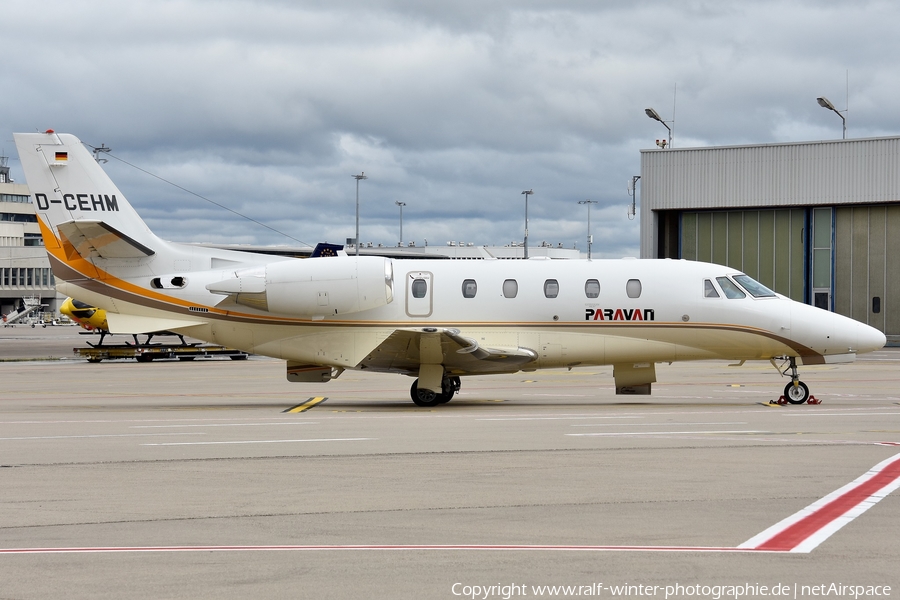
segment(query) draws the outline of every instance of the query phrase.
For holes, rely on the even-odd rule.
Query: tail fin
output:
[[[48,131],[44,133],[13,134],[28,186],[32,195],[39,223],[48,253],[63,263],[69,263],[78,259],[107,258],[137,258],[151,256],[160,241],[151,231],[89,152],[75,136]],[[54,267],[61,266],[50,260]]]

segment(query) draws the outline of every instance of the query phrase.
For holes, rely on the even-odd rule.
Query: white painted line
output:
[[[608,437],[617,436],[633,436],[656,435],[660,435],[709,434],[732,433],[772,433],[772,432],[760,430],[701,430],[699,431],[668,431],[646,432],[607,432],[585,433],[569,433],[564,435],[571,436],[604,436]]]
[[[108,434],[86,435],[56,436],[44,436],[16,437],[0,438],[0,441],[4,441],[39,440],[70,439],[87,439],[110,438],[152,437],[159,436],[194,435],[207,435],[202,432],[174,432],[170,433],[157,433],[135,434]]]
[[[324,438],[320,439],[296,439],[274,440],[258,440],[236,441],[187,442],[153,443],[140,444],[143,446],[175,446],[198,445],[224,445],[247,444],[295,443],[302,442],[325,442],[348,441],[361,441],[374,440],[378,438],[333,438],[329,439]]]
[[[494,418],[479,418],[474,420],[481,421],[529,421],[552,420],[575,420],[598,419],[640,419],[645,417],[639,416],[570,416],[548,417],[516,417]]]
[[[668,422],[664,423],[631,423],[627,424],[615,423],[597,423],[575,424],[571,425],[571,427],[606,427],[629,426],[652,426],[675,425],[679,426],[684,425],[720,425],[743,424],[747,424],[747,422]]]
[[[866,413],[830,413],[810,412],[811,413],[786,412],[782,413],[783,416],[788,417],[826,416],[832,417],[855,416],[883,416],[887,415],[894,416],[900,416],[900,409],[899,411],[876,413],[872,412]]]
[[[137,429],[160,428],[179,428],[234,427],[257,426],[286,426],[305,425],[320,424],[316,422],[300,421],[296,422],[277,422],[255,423],[236,423],[184,424],[162,425],[145,425],[129,426],[129,428]]]

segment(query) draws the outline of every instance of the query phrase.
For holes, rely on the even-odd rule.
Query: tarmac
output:
[[[72,358],[72,348],[97,339],[80,335],[76,327],[0,328],[0,598],[434,598],[603,597],[706,598],[785,597],[899,597],[900,584],[900,409],[900,350],[888,349],[862,356],[854,364],[801,367],[801,376],[821,405],[773,406],[786,382],[768,362],[732,366],[720,361],[660,365],[652,396],[615,396],[611,367],[540,371],[503,376],[464,378],[461,393],[448,404],[428,409],[412,405],[407,377],[349,372],[326,384],[288,384],[283,361],[257,357],[244,361],[106,361],[96,365]]]

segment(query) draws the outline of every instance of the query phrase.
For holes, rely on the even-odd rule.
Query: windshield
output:
[[[774,297],[776,296],[775,292],[748,276],[742,274],[733,277],[738,283],[754,297],[758,298],[765,297]]]
[[[725,295],[729,299],[736,299],[745,298],[746,295],[736,284],[726,277],[717,277],[716,279]]]

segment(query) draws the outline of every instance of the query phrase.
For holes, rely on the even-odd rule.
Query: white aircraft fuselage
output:
[[[885,335],[866,324],[777,295],[732,267],[681,260],[492,260],[415,260],[346,256],[297,259],[165,242],[153,234],[75,136],[51,133],[16,134],[15,138],[60,292],[106,310],[111,333],[144,333],[166,329],[243,350],[287,360],[287,377],[294,381],[327,381],[348,368],[417,376],[411,394],[418,405],[432,405],[448,401],[459,387],[460,376],[562,367],[613,365],[617,393],[648,393],[655,378],[655,363],[706,359],[769,360],[781,357],[790,360],[792,381],[784,390],[792,401],[805,401],[809,390],[797,378],[796,363],[846,362],[885,345]]]

